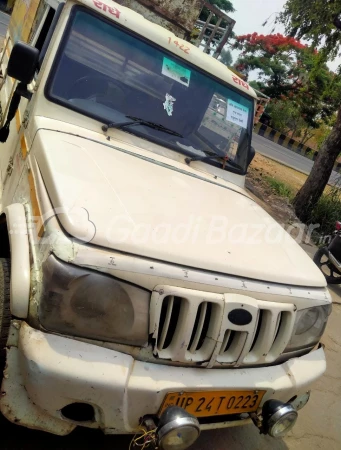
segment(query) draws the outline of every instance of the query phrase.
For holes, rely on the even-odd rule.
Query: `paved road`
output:
[[[309,174],[313,165],[313,161],[310,160],[271,141],[256,134],[253,134],[252,143],[256,151],[257,152],[263,155],[274,159],[288,166],[298,170],[304,173]],[[330,180],[330,184],[335,184],[339,180],[340,176],[337,172],[333,171]]]
[[[7,13],[6,15],[5,13],[0,11],[0,39],[5,37],[9,21],[10,17]]]

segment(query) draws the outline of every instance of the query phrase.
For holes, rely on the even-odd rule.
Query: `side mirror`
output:
[[[248,156],[247,165],[248,166],[250,165],[254,157],[256,152],[255,151],[254,147],[252,146],[251,145]]]
[[[39,53],[38,49],[27,44],[23,42],[19,41],[13,47],[10,56],[7,69],[7,74],[11,77],[17,80],[25,85],[29,84],[33,79],[36,70],[38,66]]]

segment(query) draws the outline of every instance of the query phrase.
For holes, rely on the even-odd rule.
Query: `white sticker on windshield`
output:
[[[226,120],[240,126],[247,129],[249,110],[250,109],[228,98],[227,107]]]
[[[176,100],[175,98],[170,95],[166,93],[166,99],[164,103],[163,104],[164,108],[166,111],[168,115],[168,116],[172,116],[173,110],[173,104]]]
[[[163,58],[162,73],[162,74],[188,87],[190,82],[191,71],[185,68],[173,61],[165,57]]]

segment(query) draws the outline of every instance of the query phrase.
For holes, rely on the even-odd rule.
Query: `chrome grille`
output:
[[[237,366],[243,364],[259,364],[270,363],[276,360],[283,351],[290,340],[295,318],[294,305],[281,303],[261,301],[247,296],[235,294],[214,294],[180,288],[173,288],[166,286],[155,288],[151,301],[150,329],[154,342],[154,355],[159,358],[179,362],[197,362],[208,367],[212,367],[216,364]],[[243,309],[250,312],[252,319],[248,325],[234,325],[228,318],[230,312],[236,309]]]

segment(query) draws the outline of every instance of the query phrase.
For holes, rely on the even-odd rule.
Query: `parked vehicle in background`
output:
[[[330,243],[329,244],[318,249],[314,257],[314,261],[320,269],[325,277],[328,284],[341,284],[341,222],[337,221],[335,227],[335,231]]]
[[[294,240],[254,202],[245,189],[245,174],[254,155],[251,140],[257,96],[252,88],[215,59],[171,32],[164,14],[158,17],[156,6],[148,18],[163,25],[155,24],[128,8],[108,0],[32,1],[17,0],[1,58],[1,68],[4,79],[0,93],[2,111],[0,161],[1,187],[0,222],[0,344],[6,348],[6,365],[0,400],[1,411],[12,423],[65,436],[78,426],[102,429],[106,434],[144,432],[151,445],[177,450],[187,448],[203,429],[236,426],[253,422],[263,432],[279,438],[295,425],[297,411],[309,401],[309,385],[324,373],[327,364],[320,341],[332,307],[324,276]],[[198,2],[186,2],[186,10]]]

